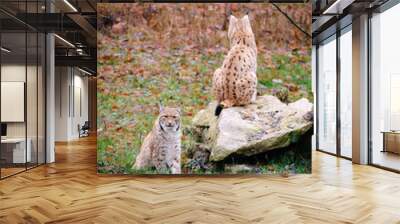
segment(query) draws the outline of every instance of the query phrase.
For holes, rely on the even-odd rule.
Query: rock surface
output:
[[[231,154],[249,156],[265,152],[274,149],[287,147],[292,143],[297,142],[301,136],[312,127],[313,113],[313,105],[306,99],[301,99],[293,103],[287,104],[281,102],[277,97],[269,95],[258,96],[256,102],[245,107],[235,107],[223,109],[221,114],[217,118],[214,114],[216,106],[216,102],[211,102],[208,107],[198,112],[192,120],[193,129],[200,136],[202,144],[206,144],[210,151],[210,161],[221,161]]]

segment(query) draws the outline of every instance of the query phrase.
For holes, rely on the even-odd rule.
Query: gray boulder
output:
[[[210,151],[210,161],[220,161],[232,154],[239,155],[249,156],[265,152],[274,149],[287,147],[292,143],[297,142],[301,136],[312,127],[313,117],[313,105],[308,100],[304,98],[289,104],[282,103],[277,97],[269,95],[258,96],[255,103],[244,107],[235,107],[223,109],[221,114],[217,118],[214,114],[216,106],[216,102],[211,102],[207,107],[196,114],[192,121],[192,127],[201,138],[201,144],[206,144]]]

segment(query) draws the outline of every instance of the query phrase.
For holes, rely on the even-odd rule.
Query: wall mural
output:
[[[311,138],[313,131],[313,97],[311,87],[311,4],[280,4],[260,3],[238,4],[212,4],[100,3],[98,7],[98,140],[97,153],[98,174],[269,174],[288,175],[311,172]]]

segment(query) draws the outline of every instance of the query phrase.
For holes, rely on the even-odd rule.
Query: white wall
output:
[[[11,64],[7,65],[2,65],[1,68],[1,80],[4,81],[18,81],[25,82],[25,65]],[[7,137],[25,137],[25,123],[23,122],[14,122],[10,123],[7,123]],[[1,108],[2,110],[6,110],[6,108]]]
[[[71,121],[72,131],[71,129],[71,134],[73,138],[77,138],[79,137],[78,128],[77,129],[78,124],[83,125],[85,121],[88,121],[88,78],[86,77],[80,76],[83,74],[79,72],[77,76],[76,71],[78,70],[75,70],[74,81],[73,86],[74,84],[74,92],[72,93],[76,95],[72,96],[74,100],[74,108],[72,108],[72,112],[73,118]]]
[[[44,94],[45,90],[43,89],[44,85],[43,79],[44,75],[40,66],[38,67],[29,65],[13,63],[14,64],[3,64],[1,67],[1,82],[22,82],[26,83],[26,109],[23,105],[20,112],[25,113],[26,110],[27,120],[20,122],[7,122],[7,137],[12,138],[24,138],[25,134],[29,140],[32,153],[32,161],[35,162],[37,157],[40,163],[44,163],[45,144],[44,137],[45,132],[44,129],[45,122],[44,117]],[[13,111],[6,111],[13,109],[9,107],[2,107],[1,110],[8,113],[13,113]],[[7,95],[2,95],[2,97],[7,97]]]
[[[1,68],[1,81],[16,81],[25,82],[25,73],[26,75],[25,68],[25,64],[23,65],[14,64],[11,64],[7,65],[2,65]],[[8,137],[25,137],[25,126],[24,122],[18,122],[14,123],[8,123],[7,126],[7,133]],[[6,110],[6,108],[1,108],[2,110]]]
[[[26,68],[28,73],[29,85],[32,86],[36,86],[36,80],[32,80],[30,77],[31,73],[36,75],[36,67],[32,66],[28,66],[16,64],[6,64],[1,66],[1,81],[5,82],[10,81],[26,82],[25,78],[26,74]],[[25,122],[7,122],[7,137],[25,137]],[[36,88],[27,88],[27,97],[28,97],[27,101],[28,107],[36,107]],[[27,113],[27,118],[29,123],[28,125],[28,129],[31,127],[36,131],[36,121],[37,117],[36,113]],[[7,110],[7,108],[1,108],[1,110]],[[28,138],[30,132],[28,131]],[[27,111],[31,112],[32,109]],[[30,123],[34,121],[34,124]]]
[[[84,76],[84,74],[75,68],[69,67],[56,67],[56,80],[55,84],[56,88],[55,95],[55,141],[68,141],[79,138],[78,125],[83,125],[88,119],[88,78]]]
[[[1,122],[25,122],[24,116],[24,112],[25,104],[24,106],[25,98],[25,82],[7,82],[1,81],[1,108],[5,108],[1,110]],[[33,106],[36,108],[36,105]]]
[[[6,65],[2,65],[1,68],[1,75],[2,81],[20,81],[25,82],[25,64],[23,65],[13,64],[10,64]]]
[[[69,107],[68,102],[69,98],[68,94],[68,90],[70,82],[70,78],[68,75],[69,68],[65,67],[56,67],[55,70],[55,141],[68,141],[68,118],[69,114],[68,109]]]

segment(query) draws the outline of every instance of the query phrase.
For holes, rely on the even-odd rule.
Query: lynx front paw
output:
[[[179,163],[175,162],[172,164],[171,163],[170,169],[172,174],[181,174],[181,168]]]

